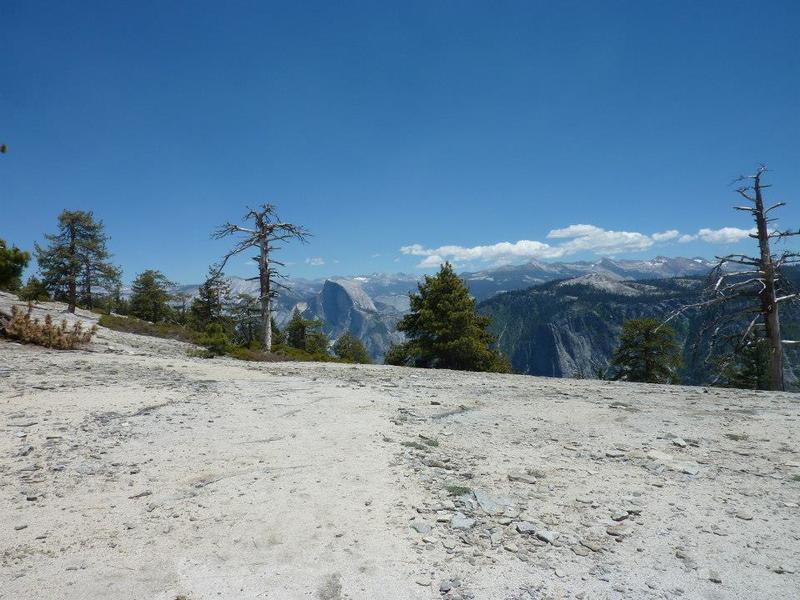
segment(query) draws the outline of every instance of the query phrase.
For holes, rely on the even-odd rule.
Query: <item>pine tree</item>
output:
[[[338,358],[347,362],[365,364],[369,364],[372,362],[362,342],[350,332],[346,332],[336,340],[333,346],[334,355]]]
[[[58,217],[59,233],[44,235],[50,245],[45,249],[36,244],[35,249],[43,281],[55,298],[65,300],[68,304],[68,310],[73,313],[79,301],[89,308],[93,307],[93,294],[95,289],[110,291],[119,283],[121,274],[119,269],[108,262],[110,255],[106,247],[108,236],[105,235],[102,221],[95,222],[91,212],[65,210]]]
[[[725,387],[759,390],[769,390],[771,383],[771,353],[769,344],[767,340],[755,336],[751,336],[733,356],[729,355],[718,361],[721,365],[719,384]]]
[[[612,356],[611,365],[615,372],[614,379],[637,382],[656,383],[678,383],[678,372],[681,366],[681,351],[675,340],[675,331],[653,318],[627,320],[624,324],[619,345]]]
[[[288,346],[299,349],[305,349],[305,341],[307,325],[300,312],[297,308],[295,308],[291,318],[285,329],[285,342]]]
[[[322,326],[322,322],[318,320],[310,320],[304,319],[298,309],[295,307],[292,317],[286,327],[285,332],[286,345],[298,349],[303,350],[311,354],[328,354],[328,349],[329,341],[326,335],[320,331]]]
[[[236,301],[232,304],[233,338],[236,343],[240,345],[249,347],[260,339],[260,327],[261,321],[260,304],[256,298],[248,294],[241,293],[237,296]],[[273,325],[273,332],[276,328]]]
[[[132,284],[129,302],[129,314],[140,319],[153,322],[163,321],[168,317],[171,311],[169,304],[171,297],[169,290],[175,285],[168,280],[164,274],[156,270],[146,270],[138,275]]]
[[[21,281],[21,276],[30,259],[30,254],[14,246],[8,247],[5,241],[0,238],[0,289],[12,291],[16,290],[20,287]]]
[[[278,325],[274,317],[271,317],[272,343],[271,350],[274,351],[278,348],[286,343],[285,333],[279,329]]]
[[[398,323],[397,330],[406,333],[408,342],[391,348],[386,357],[387,364],[399,364],[429,368],[441,368],[474,371],[510,372],[507,358],[492,347],[495,338],[485,330],[491,318],[476,314],[476,304],[464,282],[458,277],[450,263],[445,263],[436,276],[425,276],[424,282],[418,285],[418,293],[410,293],[410,312]]]
[[[205,331],[208,325],[214,323],[226,326],[229,322],[226,316],[230,303],[230,286],[221,271],[213,266],[209,270],[208,278],[200,285],[197,296],[191,304],[191,320],[194,327],[200,331]]]
[[[18,295],[21,300],[33,302],[37,302],[49,300],[49,295],[46,286],[39,279],[34,276],[30,276],[23,287],[18,290]]]

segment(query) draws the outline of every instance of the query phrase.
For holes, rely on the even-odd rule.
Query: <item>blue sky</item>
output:
[[[448,257],[466,269],[531,258],[571,260],[597,256],[713,255],[749,246],[734,229],[749,229],[746,215],[734,212],[731,179],[765,161],[772,170],[773,198],[790,202],[781,215],[784,226],[800,226],[800,3],[795,1],[459,2],[268,3],[264,2],[0,2],[0,82],[0,138],[11,150],[0,158],[0,237],[27,249],[53,227],[63,208],[91,210],[106,223],[116,261],[123,266],[127,280],[144,268],[157,268],[180,282],[198,281],[227,247],[208,236],[221,221],[237,219],[248,205],[275,202],[285,218],[307,225],[315,235],[309,244],[286,249],[289,274],[307,277],[380,271],[418,272]],[[231,265],[229,274],[250,275],[244,259]]]

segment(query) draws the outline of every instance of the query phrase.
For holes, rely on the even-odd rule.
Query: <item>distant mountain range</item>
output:
[[[574,278],[550,282],[529,288],[497,295],[481,303],[477,310],[491,318],[490,330],[497,336],[498,347],[510,358],[514,371],[525,374],[562,377],[597,377],[598,372],[607,368],[612,354],[618,343],[623,323],[629,319],[648,317],[663,319],[678,309],[698,300],[706,281],[700,276],[666,278],[634,281],[617,279],[605,273],[591,273]],[[684,348],[682,379],[689,384],[708,383],[709,366],[706,362],[708,340],[700,337],[701,325],[707,315],[690,311],[670,322]],[[797,339],[800,334],[800,305],[783,305],[781,316],[783,339]],[[800,349],[788,345],[785,349],[787,386],[796,389],[800,374]],[[795,290],[800,283],[800,269],[787,269],[784,273]]]
[[[280,293],[275,303],[276,319],[281,327],[285,325],[296,307],[307,318],[323,319],[325,332],[334,340],[346,331],[350,331],[362,340],[373,359],[380,360],[390,345],[403,339],[395,330],[396,323],[408,309],[408,293],[414,291],[422,277],[405,273],[389,274],[374,274],[313,280],[303,279],[292,279],[287,282],[289,289]],[[714,264],[702,258],[680,258],[658,257],[651,260],[614,260],[607,258],[594,261],[561,262],[547,263],[532,261],[522,265],[496,267],[476,272],[461,273],[474,297],[480,302],[506,292],[524,289],[556,280],[573,280],[573,285],[594,281],[596,285],[617,285],[613,282],[705,275]],[[228,279],[233,293],[258,294],[258,282],[232,277]],[[180,290],[193,296],[199,287],[195,285],[180,286]]]

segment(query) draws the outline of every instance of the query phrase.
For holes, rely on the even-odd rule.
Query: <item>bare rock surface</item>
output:
[[[794,599],[800,588],[800,406],[797,395],[333,364],[257,363],[189,358],[186,344],[101,330],[92,346],[79,352],[50,351],[0,340],[0,598],[275,599],[364,599],[751,598]],[[49,304],[36,309],[60,314],[64,307]],[[0,295],[0,311],[12,300]]]

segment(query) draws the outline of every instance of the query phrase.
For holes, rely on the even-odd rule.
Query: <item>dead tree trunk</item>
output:
[[[272,322],[271,299],[271,288],[269,260],[269,240],[263,237],[260,242],[259,267],[260,297],[262,328],[262,348],[270,352],[272,348]]]
[[[286,287],[275,279],[283,277],[273,265],[284,266],[281,262],[274,259],[270,254],[279,248],[276,243],[293,239],[306,242],[310,234],[304,227],[291,223],[282,222],[277,216],[275,207],[269,203],[257,209],[249,209],[243,220],[254,222],[254,227],[243,227],[230,223],[226,223],[214,232],[213,237],[219,239],[236,234],[242,234],[243,238],[223,259],[217,272],[221,272],[230,257],[250,248],[258,250],[258,255],[254,257],[258,265],[259,272],[257,276],[249,279],[257,279],[260,285],[261,331],[261,340],[264,351],[270,352],[272,347],[272,299],[276,296],[277,288]]]
[[[761,181],[763,171],[759,170],[754,177],[754,208],[753,213],[756,223],[756,236],[758,240],[760,252],[759,269],[763,274],[763,287],[759,295],[761,312],[765,328],[765,337],[768,341],[770,349],[770,373],[771,389],[784,391],[783,357],[776,289],[776,278],[775,267],[770,249],[770,234],[768,228],[768,220],[764,208]]]
[[[708,297],[695,304],[687,306],[673,314],[667,321],[689,309],[709,309],[716,312],[701,328],[701,334],[710,333],[712,351],[722,341],[726,347],[721,355],[723,368],[738,359],[747,348],[752,348],[754,344],[765,343],[769,349],[769,390],[785,390],[783,345],[800,343],[795,341],[781,339],[779,307],[782,302],[800,299],[800,293],[787,293],[788,286],[781,272],[782,267],[800,264],[800,252],[784,251],[779,255],[772,254],[771,241],[799,235],[800,231],[779,231],[774,224],[776,220],[769,215],[774,210],[786,204],[781,201],[765,209],[763,190],[770,186],[762,184],[762,176],[768,170],[762,165],[753,176],[739,178],[750,183],[735,190],[751,204],[734,208],[751,214],[757,227],[749,236],[759,242],[759,256],[735,254],[720,257],[710,277],[711,282],[706,292]]]

